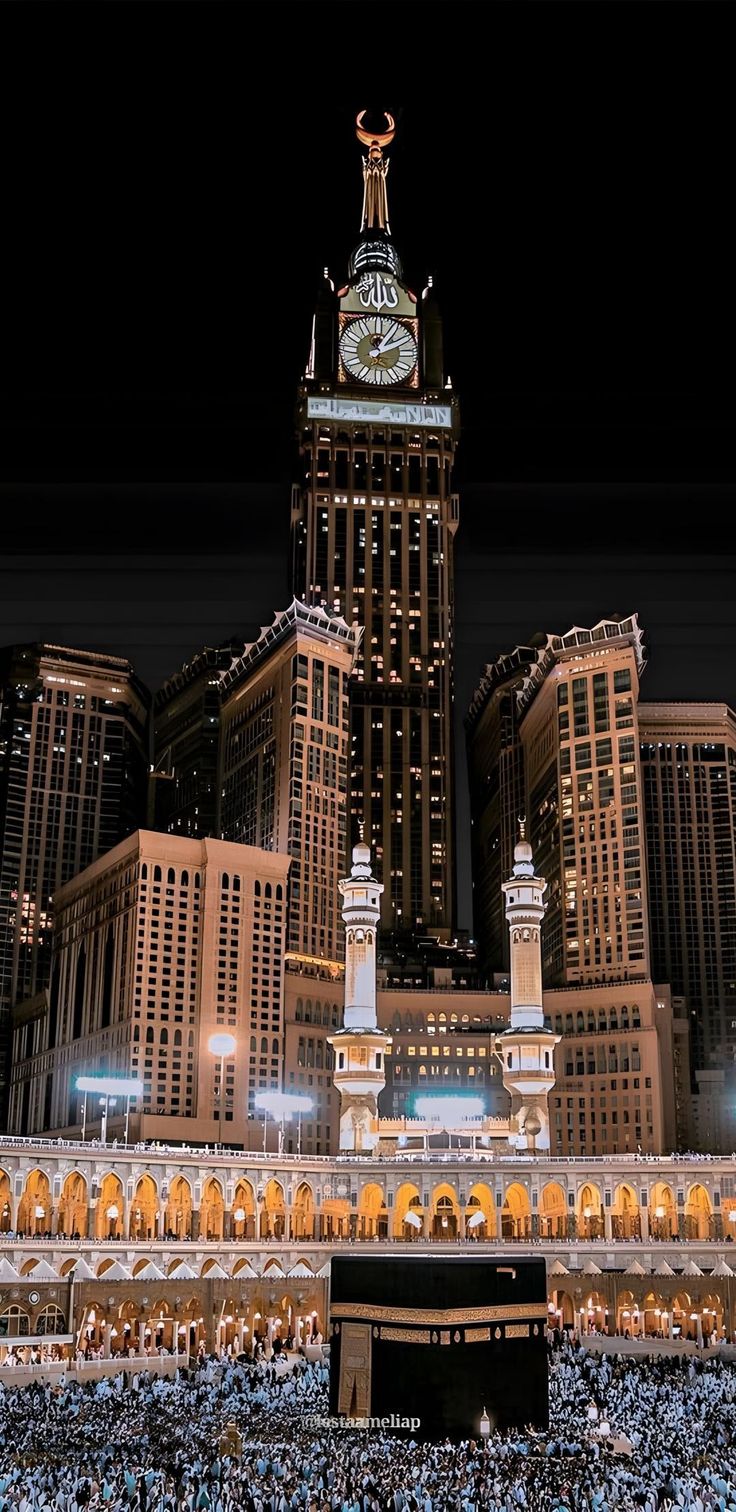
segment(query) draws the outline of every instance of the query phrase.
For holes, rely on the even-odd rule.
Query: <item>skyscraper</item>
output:
[[[473,924],[481,962],[486,971],[509,971],[510,963],[509,935],[504,916],[501,887],[512,868],[520,814],[525,813],[524,766],[517,695],[536,656],[532,647],[519,647],[486,667],[465,719],[471,816],[471,860],[473,884]]]
[[[4,1098],[8,1013],[13,1004],[42,990],[49,982],[53,922],[52,899],[58,888],[136,828],[145,814],[148,696],[126,659],[44,643],[7,647],[0,656],[0,1102]]]
[[[360,630],[321,608],[294,601],[221,676],[220,808],[219,826],[222,839],[280,852],[291,857],[287,938],[288,953],[334,962],[343,959],[337,884],[345,869],[348,742],[348,681],[360,640]]]
[[[292,505],[292,561],[296,596],[358,621],[365,630],[351,690],[350,730],[351,740],[350,805],[355,839],[360,820],[384,886],[380,918],[383,929],[450,929],[454,921],[454,886],[452,734],[453,540],[458,521],[458,501],[451,484],[459,414],[444,371],[441,320],[431,283],[419,299],[405,280],[389,226],[385,151],[393,136],[393,120],[381,135],[365,131],[359,116],[358,135],[363,147],[364,192],[359,241],[350,259],[347,280],[336,291],[327,275],[317,304],[308,363],[298,402],[298,431],[303,467]]]
[[[205,647],[168,680],[154,698],[154,762],[151,817],[156,829],[190,837],[217,836],[219,807],[218,776],[221,676],[246,648],[242,639],[215,648]]]
[[[637,716],[639,676],[644,664],[642,633],[635,614],[622,621],[603,620],[591,629],[575,627],[564,636],[549,635],[538,648],[523,648],[501,661],[484,680],[489,688],[507,678],[515,700],[511,749],[520,737],[523,758],[525,805],[535,859],[548,884],[547,907],[542,937],[544,981],[546,986],[649,978],[649,957],[643,818]],[[470,725],[471,768],[473,743],[483,735],[482,719]],[[500,818],[494,822],[500,839],[503,832]],[[509,800],[517,799],[518,776]],[[473,704],[483,702],[480,689]],[[513,675],[517,661],[522,675]]]
[[[692,1066],[697,1089],[711,1106],[707,1120],[697,1119],[699,1139],[704,1148],[734,1148],[736,1120],[732,1111],[736,1078],[736,715],[727,705],[708,703],[639,703],[639,733],[646,822],[648,886],[653,970],[657,979],[670,981],[673,993],[685,996],[689,1016]]]
[[[283,1052],[283,972],[288,857],[215,840],[186,838],[140,830],[72,879],[57,895],[52,986],[48,1006],[43,998],[16,1013],[9,1126],[18,1134],[79,1129],[85,1117],[83,1094],[76,1089],[76,1076],[95,1070],[142,1080],[143,1096],[132,1099],[130,1131],[134,1138],[261,1143],[255,1096],[280,1087]],[[116,1134],[122,1133],[125,1108],[119,1099],[112,1115]],[[89,1124],[99,1121],[99,1107],[86,1109]],[[231,1052],[210,1042],[231,1042]]]

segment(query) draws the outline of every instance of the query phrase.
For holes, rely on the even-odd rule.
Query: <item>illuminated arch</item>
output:
[[[657,1240],[669,1240],[678,1236],[677,1208],[672,1188],[667,1182],[655,1182],[649,1196],[649,1215],[650,1235]]]
[[[685,1207],[685,1237],[689,1240],[705,1240],[712,1236],[713,1224],[713,1213],[711,1201],[708,1192],[701,1183],[694,1183],[687,1192]]]
[[[231,1212],[233,1228],[233,1234],[236,1239],[255,1239],[255,1225],[256,1207],[254,1190],[250,1182],[240,1177],[235,1188]]]
[[[394,1208],[393,1238],[407,1240],[421,1237],[424,1230],[424,1213],[421,1196],[415,1184],[410,1182],[404,1182],[396,1192]],[[410,1212],[420,1225],[406,1217]]]
[[[552,1291],[552,1311],[548,1311],[549,1324],[560,1328],[571,1327],[575,1325],[575,1308],[574,1301],[571,1295],[563,1289],[557,1289]]]
[[[34,1168],[26,1178],[23,1194],[18,1207],[18,1232],[27,1235],[42,1234],[51,1230],[52,1224],[52,1210],[49,1177],[39,1168]]]
[[[362,1239],[386,1238],[388,1229],[388,1216],[384,1191],[377,1182],[367,1182],[360,1191],[358,1214],[358,1237]]]
[[[577,1221],[579,1237],[589,1240],[602,1238],[604,1234],[603,1201],[600,1189],[595,1183],[587,1182],[579,1189],[577,1200]]]
[[[302,1181],[297,1188],[292,1209],[291,1238],[296,1239],[312,1239],[314,1235],[314,1194],[311,1186],[307,1181]]]
[[[433,1188],[431,1199],[431,1238],[443,1241],[456,1239],[459,1231],[459,1208],[457,1195],[453,1187],[446,1181]]]
[[[584,1296],[584,1316],[588,1330],[600,1333],[608,1332],[609,1311],[605,1294],[593,1289]]]
[[[77,1233],[80,1237],[86,1237],[88,1222],[88,1192],[86,1178],[79,1171],[72,1171],[66,1176],[59,1201],[57,1229],[59,1233],[70,1237]]]
[[[614,1239],[622,1240],[639,1239],[641,1234],[640,1214],[638,1201],[633,1187],[628,1182],[622,1182],[615,1189],[611,1212],[612,1222],[612,1235]]]
[[[102,1179],[95,1212],[95,1237],[99,1239],[122,1237],[125,1206],[122,1182],[114,1172],[108,1172]]]
[[[224,1206],[223,1191],[219,1181],[214,1177],[209,1177],[203,1187],[200,1209],[200,1237],[207,1240],[221,1240],[224,1235]]]
[[[158,1220],[158,1188],[152,1176],[147,1172],[138,1179],[129,1212],[129,1238],[139,1240],[148,1240],[157,1238]]]
[[[192,1192],[190,1182],[182,1175],[177,1175],[171,1180],[165,1211],[165,1226],[166,1234],[176,1239],[191,1237],[192,1231]]]
[[[487,1184],[479,1182],[472,1186],[468,1195],[465,1213],[466,1236],[480,1240],[496,1237],[496,1224],[494,1196]],[[478,1213],[482,1213],[483,1221],[478,1221]]]
[[[566,1194],[559,1182],[550,1181],[542,1188],[539,1217],[540,1237],[554,1239],[562,1239],[567,1237],[567,1205]]]
[[[502,1214],[502,1232],[504,1238],[515,1239],[522,1239],[530,1237],[531,1217],[528,1191],[520,1182],[514,1182],[505,1190]]]
[[[5,1171],[0,1169],[0,1233],[7,1233],[13,1230],[12,1190],[9,1176]]]
[[[261,1216],[261,1238],[273,1237],[278,1238],[283,1238],[285,1233],[286,1213],[284,1189],[281,1183],[275,1178],[271,1178],[267,1184],[264,1192]]]

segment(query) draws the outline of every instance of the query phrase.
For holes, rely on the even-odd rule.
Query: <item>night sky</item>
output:
[[[418,293],[432,271],[444,309],[447,364],[461,401],[456,663],[460,770],[462,716],[483,663],[531,635],[638,609],[650,656],[642,693],[648,697],[736,700],[732,179],[729,50],[714,21],[727,7],[510,7],[488,8],[488,73],[458,101],[428,90],[405,103],[380,99],[399,122],[388,183],[392,229],[409,283]],[[113,39],[109,8],[88,7],[88,47],[104,49],[104,66],[88,71],[70,47],[65,70],[18,71],[24,108],[7,154],[3,393],[0,642],[39,638],[126,654],[153,687],[199,647],[241,631],[250,637],[288,601],[289,487],[296,473],[292,428],[295,391],[308,351],[312,306],[324,265],[341,283],[358,231],[363,181],[351,122],[382,81],[363,69],[320,90],[310,86],[314,25],[348,17],[358,37],[357,7],[310,5],[302,76],[274,101],[251,90],[272,49],[243,58],[243,11],[214,7],[112,7],[115,18],[176,13],[178,56],[169,58],[160,24],[142,49]],[[461,831],[461,924],[470,924],[466,848]],[[272,42],[288,7],[257,8]],[[405,22],[419,6],[375,6]],[[641,17],[666,16],[665,38]]]

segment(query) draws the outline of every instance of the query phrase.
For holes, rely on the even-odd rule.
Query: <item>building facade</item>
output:
[[[295,600],[221,676],[221,730],[219,776],[219,829],[223,839],[279,852],[291,858],[287,947],[290,955],[339,962],[343,949],[337,887],[346,865],[347,785],[349,725],[348,684],[360,641],[360,629],[316,606],[309,607]]]
[[[247,846],[139,831],[83,872],[57,894],[52,982],[49,994],[20,1006],[15,1015],[9,1126],[23,1135],[42,1129],[61,1135],[100,1125],[100,1111],[76,1089],[76,1076],[103,1073],[142,1080],[144,1093],[130,1102],[128,1127],[122,1101],[108,1114],[108,1127],[137,1138],[226,1142],[246,1147],[261,1138],[261,1122],[254,1103],[259,1092],[280,1089],[284,1046],[283,990],[289,857]],[[215,1034],[231,1034],[236,1046],[231,1056],[213,1055],[207,1046]]]
[[[150,817],[152,827],[185,837],[218,837],[219,819],[219,790],[218,783],[221,676],[244,651],[245,642],[235,640],[216,648],[206,647],[163,685],[154,698],[154,755],[151,789]]]
[[[298,1340],[327,1337],[328,1278],[331,1255],[369,1243],[372,1255],[416,1252],[417,1245],[456,1255],[459,1244],[512,1258],[531,1242],[547,1266],[549,1323],[621,1336],[690,1340],[690,1350],[736,1329],[736,1298],[732,1287],[736,1201],[736,1162],[730,1157],[712,1159],[618,1156],[572,1162],[552,1156],[475,1157],[446,1151],[419,1159],[410,1153],[320,1160],[249,1152],[118,1148],[5,1139],[0,1147],[0,1348],[4,1380],[13,1381],[9,1354],[22,1361],[29,1345],[55,1346],[68,1362],[81,1339],[109,1356],[156,1357],[162,1373],[175,1366],[159,1350],[193,1356],[199,1346],[250,1350],[254,1336]]]
[[[473,926],[481,966],[487,974],[510,971],[509,937],[504,916],[501,886],[511,870],[519,816],[527,812],[518,696],[536,656],[532,647],[519,647],[486,667],[465,719],[471,826],[471,861],[473,888]]]
[[[498,947],[499,929],[488,878],[497,879],[498,864],[491,858],[509,844],[510,806],[518,802],[523,777],[524,804],[534,856],[547,881],[547,907],[543,935],[544,986],[649,978],[649,951],[643,805],[637,722],[638,680],[645,664],[641,630],[634,614],[625,620],[604,620],[589,630],[576,627],[563,636],[548,635],[537,648],[522,647],[487,669],[466,721],[472,789],[480,806],[474,852],[479,902],[476,912],[482,957]],[[484,802],[483,785],[487,760],[503,759],[509,771],[500,800]],[[495,776],[488,774],[488,792],[498,784]]]
[[[58,888],[138,827],[146,813],[148,696],[127,660],[43,643],[7,647],[0,656],[0,1102],[6,1102],[9,1013],[14,1004],[43,990],[49,984],[54,917],[52,900]]]
[[[337,292],[327,278],[318,301],[309,360],[298,400],[298,432],[303,474],[292,498],[293,592],[310,604],[323,604],[364,628],[351,693],[350,805],[354,837],[361,821],[385,887],[381,917],[384,930],[427,928],[450,930],[454,922],[452,663],[453,615],[453,540],[458,521],[458,502],[452,484],[458,413],[443,367],[441,321],[432,287],[419,299],[404,280],[399,256],[390,234],[385,188],[389,134],[365,140],[364,176],[377,192],[364,199],[359,243],[351,256],[347,280]]]
[[[648,889],[653,971],[686,1000],[689,1018],[694,1089],[693,1114],[698,1149],[731,1149],[736,1142],[736,930],[736,715],[727,705],[702,703],[640,703],[638,710],[641,766],[646,823]]]

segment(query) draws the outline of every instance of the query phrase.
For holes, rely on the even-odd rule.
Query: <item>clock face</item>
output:
[[[339,346],[341,361],[346,374],[362,382],[378,386],[394,385],[407,382],[414,372],[417,362],[417,341],[411,324],[391,317],[375,314],[346,321],[341,332]]]

